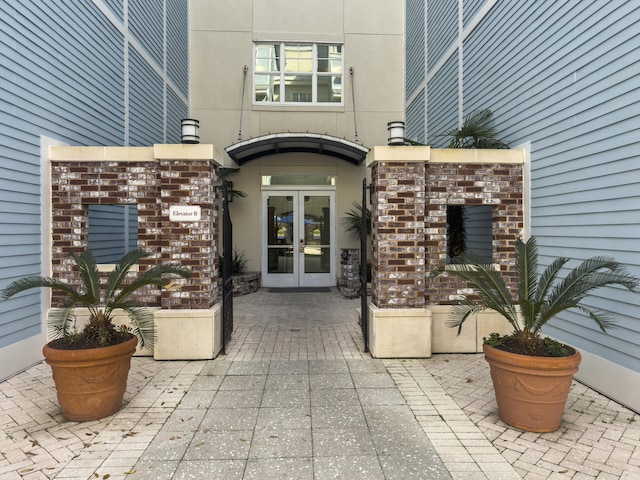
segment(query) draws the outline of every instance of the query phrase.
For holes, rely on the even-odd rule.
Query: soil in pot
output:
[[[135,351],[138,340],[132,334],[130,339],[120,344],[98,348],[65,350],[51,347],[51,342],[43,348],[46,363],[51,366],[59,403],[64,417],[73,421],[85,421],[94,420],[114,414],[121,409],[132,356]]]

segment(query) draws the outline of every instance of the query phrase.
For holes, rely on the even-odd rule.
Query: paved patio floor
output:
[[[498,419],[487,366],[481,355],[437,355],[425,360],[376,360],[364,352],[357,316],[358,300],[343,299],[336,293],[275,293],[263,291],[235,299],[235,332],[225,355],[211,361],[158,362],[146,357],[134,357],[123,410],[109,418],[83,423],[68,422],[61,416],[48,366],[40,364],[0,384],[0,479],[184,479],[188,478],[261,479],[515,479],[640,479],[640,416],[574,381],[561,429],[549,434],[534,434],[512,429]]]

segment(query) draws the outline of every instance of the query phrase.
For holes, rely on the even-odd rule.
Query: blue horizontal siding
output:
[[[163,14],[164,2],[155,0],[128,0],[129,22],[129,29],[131,34],[140,44],[144,50],[148,52],[154,61],[160,66],[164,66],[164,55],[163,51],[164,37]]]
[[[91,4],[77,5],[77,12],[69,5],[62,4],[53,8],[43,4],[22,3],[18,9],[6,4],[0,5],[0,15],[16,20],[7,22],[0,31],[0,45],[3,51],[2,61],[3,79],[0,87],[3,99],[7,102],[1,112],[0,124],[5,124],[12,128],[19,128],[14,119],[31,125],[31,133],[46,134],[81,143],[121,144],[124,95],[122,85],[122,38],[115,28],[108,26]],[[101,31],[102,35],[98,38],[94,31]]]
[[[427,102],[428,108],[427,123],[428,144],[434,147],[447,147],[449,140],[443,135],[452,129],[457,128],[458,124],[458,73],[457,71],[458,59],[454,54],[445,64],[428,84],[428,98]]]
[[[133,146],[142,146],[154,144],[155,139],[162,138],[164,129],[163,119],[164,115],[163,106],[164,99],[162,79],[158,75],[134,49],[130,49],[130,130],[129,143]]]
[[[425,9],[425,4],[424,0],[408,0],[406,3],[405,18],[405,56],[406,60],[405,79],[405,95],[408,99],[425,79],[425,57],[426,53],[424,21]]]
[[[102,0],[109,8],[109,9],[116,17],[119,21],[124,22],[124,3],[123,5],[124,0]]]
[[[119,28],[124,28],[125,1],[121,0],[102,0],[96,3],[82,0],[60,0],[53,2],[24,1],[0,3],[0,288],[25,275],[41,273],[42,240],[41,235],[41,136],[73,145],[123,145],[125,140],[125,39]],[[140,145],[164,142],[164,113],[163,99],[164,81],[135,54],[133,62],[132,88],[129,93],[132,114],[133,140]],[[173,142],[179,142],[179,118],[187,117],[188,105],[182,100],[188,93],[188,5],[186,0],[168,0],[167,7],[172,13],[167,16],[168,52],[172,58],[171,77],[181,95],[169,95],[173,105],[165,107],[175,126],[170,137]],[[34,290],[0,304],[0,349],[40,332],[41,313],[40,292]],[[157,62],[157,68],[163,69],[163,2],[128,0],[129,20],[136,30],[132,34]],[[114,14],[105,15],[99,6]]]
[[[464,42],[463,88],[465,113],[479,107],[492,108],[502,139],[512,146],[531,141],[531,230],[538,240],[543,266],[559,255],[578,260],[597,255],[612,256],[627,266],[632,273],[640,276],[640,207],[637,200],[640,181],[640,167],[638,163],[640,110],[640,38],[636,33],[640,20],[640,6],[637,2],[559,1],[520,2],[515,0],[499,0]],[[554,320],[545,332],[640,373],[640,326],[636,322],[640,299],[617,288],[605,288],[588,298],[588,304],[609,312],[621,326],[605,335],[590,321],[578,313],[567,313]],[[449,102],[438,96],[451,97],[441,84],[443,79],[435,76],[430,86],[428,121],[431,129],[434,117],[440,125],[450,111]],[[469,0],[464,6],[466,23],[479,3]]]
[[[40,321],[40,292],[36,290],[19,295],[4,302],[3,313],[4,320],[0,324],[0,348],[2,348],[38,334],[42,332]]]
[[[463,26],[466,27],[484,5],[487,0],[464,0],[463,5]]]
[[[167,61],[166,70],[169,77],[174,83],[182,95],[188,98],[189,92],[189,34],[188,11],[188,0],[167,0],[167,43],[172,47],[167,49]]]
[[[407,108],[406,117],[406,137],[411,140],[421,143],[425,143],[426,138],[425,117],[425,111],[426,107],[425,102],[425,90],[422,90]]]
[[[167,106],[168,110],[167,115],[167,142],[172,143],[181,143],[181,119],[188,118],[189,114],[188,107],[170,87],[167,91]]]
[[[458,35],[458,0],[445,0],[438,2],[427,2],[427,19],[428,23],[427,34],[427,41],[428,47],[427,56],[428,72],[439,61],[442,56],[454,42]]]

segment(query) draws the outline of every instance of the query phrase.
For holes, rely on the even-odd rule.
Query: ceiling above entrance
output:
[[[304,152],[332,156],[359,166],[363,162],[370,149],[354,142],[324,134],[304,133],[276,133],[262,136],[239,142],[230,146],[225,149],[228,154],[239,166],[249,161],[274,154]]]

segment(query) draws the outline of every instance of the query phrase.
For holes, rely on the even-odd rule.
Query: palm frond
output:
[[[526,319],[535,315],[536,306],[535,303],[535,297],[537,289],[538,261],[538,251],[535,237],[531,237],[528,241],[524,242],[520,239],[516,239],[516,247],[515,251],[516,259],[516,272],[518,280],[518,297],[520,301],[522,314],[525,319],[525,326],[527,323]]]
[[[605,286],[622,286],[633,292],[638,288],[638,280],[624,270],[619,263],[611,258],[598,256],[584,260],[581,264],[569,272],[567,276],[551,289],[546,299],[546,304],[540,315],[539,324],[543,325],[560,311],[568,309],[563,305],[571,305],[575,308],[585,297],[593,291]],[[600,328],[606,327],[610,322],[602,322],[596,320]]]
[[[115,267],[110,273],[105,289],[105,302],[111,301],[115,291],[120,289],[121,286],[131,268],[138,263],[140,259],[150,256],[150,254],[141,249],[137,249],[128,252],[119,260]]]
[[[88,303],[96,303],[100,301],[100,279],[96,261],[90,250],[86,250],[80,255],[72,252],[71,255],[74,259],[80,271],[82,283],[86,291],[85,293],[86,299]]]
[[[362,208],[361,202],[354,201],[351,209],[345,213],[346,216],[341,218],[341,222],[345,228],[346,232],[350,233],[354,237],[359,237],[361,230]],[[371,235],[371,213],[370,209],[366,208],[366,215],[367,235]]]
[[[468,300],[466,298],[462,298],[454,305],[449,314],[449,317],[446,324],[451,327],[457,327],[458,331],[458,335],[461,333],[462,327],[465,321],[471,316],[482,311],[486,310],[487,307]]]
[[[136,335],[139,339],[139,347],[142,349],[153,349],[155,337],[154,320],[153,312],[146,307],[131,303],[128,304],[120,304],[119,308],[123,310],[128,314],[132,324],[132,333]]]
[[[80,301],[83,295],[73,286],[59,280],[49,277],[44,277],[36,275],[31,275],[14,281],[5,288],[0,295],[0,299],[4,301],[17,294],[26,290],[34,288],[50,288],[61,291],[69,296],[72,296]]]
[[[115,304],[119,304],[130,295],[139,289],[146,286],[152,286],[163,287],[167,285],[171,282],[171,275],[176,275],[186,279],[190,278],[190,270],[177,264],[170,263],[157,265],[146,270],[129,283],[124,285],[117,295],[111,300]]]
[[[457,276],[466,281],[468,285],[481,300],[483,305],[487,308],[493,309],[506,319],[516,331],[520,330],[517,310],[511,294],[502,276],[489,265],[475,262],[467,263],[460,263],[464,260],[460,260],[460,262],[455,262],[455,266],[446,272]]]
[[[602,332],[606,332],[607,329],[611,329],[616,328],[616,324],[612,320],[609,314],[600,310],[594,310],[587,307],[583,305],[576,305],[575,308],[581,311],[589,316],[593,320],[594,320],[599,327]]]
[[[52,338],[66,337],[71,335],[71,326],[75,319],[74,314],[74,306],[78,303],[71,297],[65,297],[65,298],[58,307],[50,310],[47,323],[48,331]]]
[[[487,108],[481,108],[470,112],[465,118],[461,127],[449,131],[445,135],[451,137],[449,145],[449,148],[507,148],[509,147],[497,138],[499,132],[494,125],[493,112]]]

